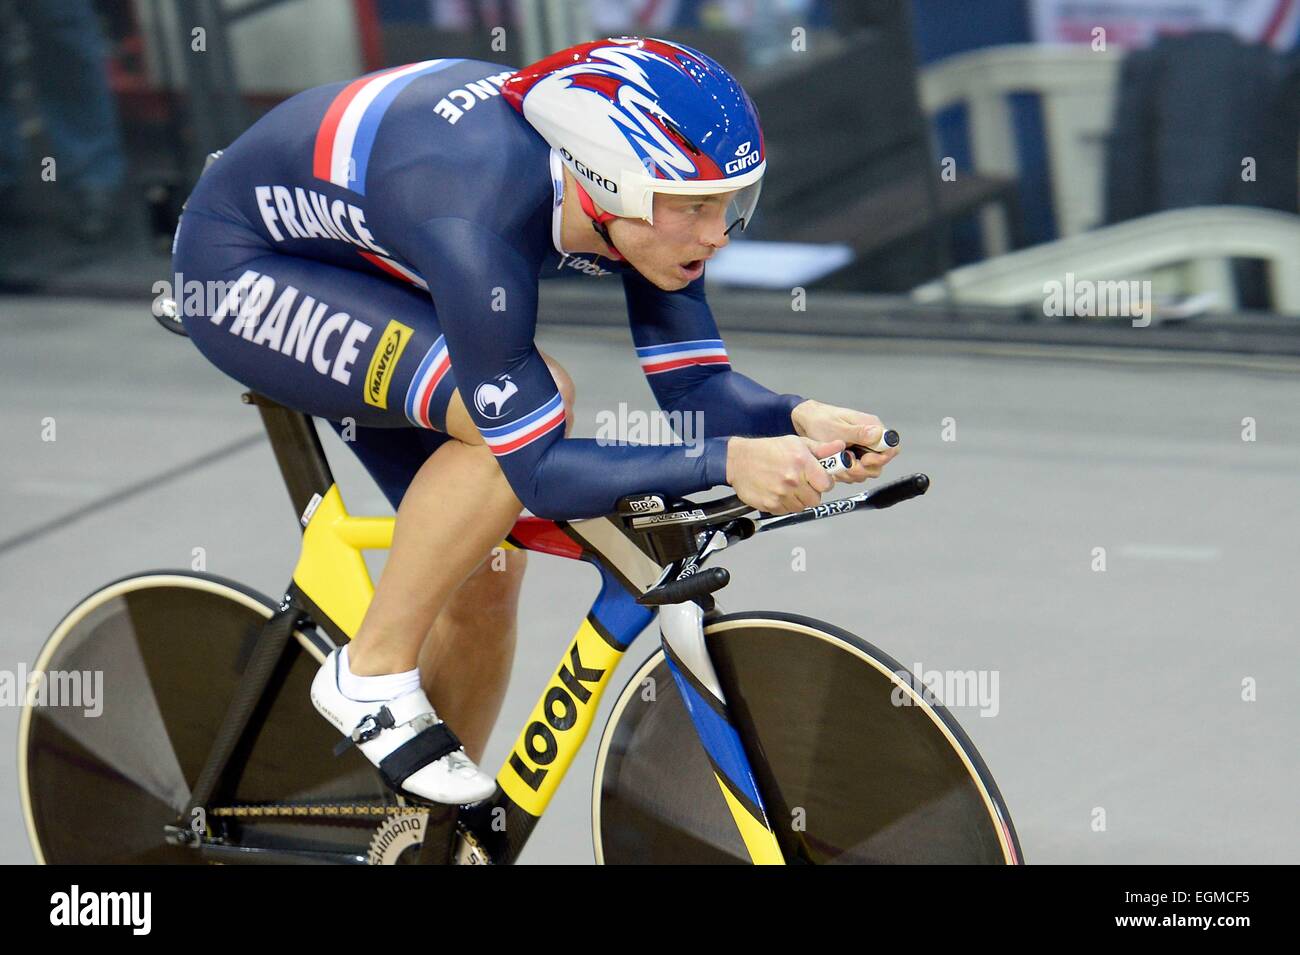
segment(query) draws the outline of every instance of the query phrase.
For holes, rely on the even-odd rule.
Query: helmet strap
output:
[[[624,257],[618,252],[608,232],[607,223],[619,217],[611,213],[598,211],[591,197],[574,176],[573,182],[577,189],[580,206],[584,212],[592,222],[594,229],[608,247],[615,261],[625,261]]]

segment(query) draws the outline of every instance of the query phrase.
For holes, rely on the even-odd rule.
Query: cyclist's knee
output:
[[[460,442],[460,452],[472,465],[474,469],[474,478],[475,482],[496,483],[509,487],[508,482],[491,449],[480,440],[476,442]]]
[[[449,435],[463,444],[474,447],[486,447],[480,432],[470,417],[457,387],[452,393],[446,413],[446,428]]]
[[[576,390],[575,385],[565,369],[554,359],[544,352],[540,352],[550,371],[555,381],[565,407],[565,434],[568,435],[572,428],[574,416],[574,406]]]

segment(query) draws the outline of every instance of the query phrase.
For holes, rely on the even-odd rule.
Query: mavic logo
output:
[[[391,319],[376,348],[368,368],[363,398],[367,404],[383,409],[387,409],[387,397],[392,374],[413,332],[412,328]]]

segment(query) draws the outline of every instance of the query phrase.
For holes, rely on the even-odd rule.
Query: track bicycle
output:
[[[930,481],[921,473],[784,516],[763,515],[733,496],[702,502],[649,492],[625,497],[608,517],[567,522],[522,515],[503,545],[590,563],[601,587],[498,773],[495,794],[474,806],[433,805],[394,794],[355,748],[333,755],[340,737],[308,700],[311,680],[329,652],[356,633],[374,590],[361,552],[390,546],[394,519],[348,514],[310,417],[248,392],[242,399],[258,409],[302,530],[302,548],[289,585],[278,602],[223,576],[187,571],[151,571],[112,582],[84,599],[60,621],[39,655],[20,724],[18,781],[33,854],[42,863],[508,864],[517,860],[591,728],[603,692],[634,639],[658,616],[660,641],[619,692],[600,739],[592,792],[592,836],[597,863],[739,864],[954,863],[1020,864],[1022,852],[1005,802],[978,752],[951,714],[893,658],[851,633],[808,617],[773,612],[720,612],[712,595],[730,581],[726,568],[704,566],[715,554],[762,533],[898,504],[926,493]],[[33,690],[43,675],[102,671],[108,704],[97,717],[77,708],[38,705]],[[183,334],[173,308],[158,321]]]

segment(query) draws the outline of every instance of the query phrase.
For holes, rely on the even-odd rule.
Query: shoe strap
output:
[[[370,741],[384,730],[409,723],[417,734],[431,727],[439,725],[440,721],[423,691],[418,689],[388,702],[375,713],[369,714],[359,721],[350,734],[335,746],[333,753],[337,756],[352,746]]]
[[[443,722],[423,730],[382,759],[379,764],[380,775],[392,789],[400,789],[403,782],[418,770],[462,748],[461,742]]]
[[[416,689],[389,701],[384,708],[391,716],[394,725],[399,726],[421,717],[431,716],[433,720],[423,720],[424,723],[437,723],[438,720],[433,708],[422,689]]]

